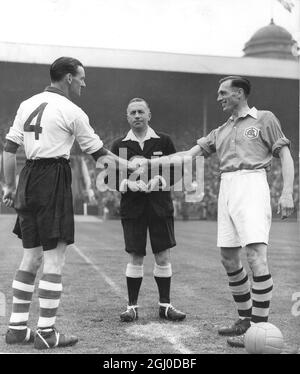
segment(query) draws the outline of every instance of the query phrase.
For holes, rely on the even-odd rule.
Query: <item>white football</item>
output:
[[[245,347],[247,352],[251,354],[280,354],[284,346],[284,341],[283,336],[280,330],[274,325],[270,323],[266,322],[261,322],[252,325],[247,331],[245,335]]]

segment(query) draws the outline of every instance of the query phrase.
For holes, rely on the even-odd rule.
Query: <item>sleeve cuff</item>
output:
[[[10,141],[19,145],[19,146],[23,145],[23,141],[22,139],[12,127],[9,132],[6,136],[6,140],[9,141]]]
[[[16,143],[8,139],[7,139],[5,144],[4,147],[4,151],[11,153],[16,154],[17,150],[19,146],[20,145]]]
[[[108,152],[104,147],[103,149],[103,144],[102,147],[96,151],[92,153],[91,154],[91,155],[94,159],[96,161],[102,156],[104,156],[108,154]]]
[[[201,148],[204,156],[208,156],[212,153],[210,149],[209,145],[208,145],[205,137],[203,137],[197,140],[197,146],[198,144]]]
[[[287,146],[290,148],[290,141],[286,138],[279,138],[275,143],[272,148],[272,155],[277,158],[279,158],[279,153],[282,148],[282,147]]]
[[[95,140],[91,146],[87,148],[85,147],[82,148],[82,151],[86,153],[91,155],[97,152],[102,149],[104,145],[101,139],[97,136],[98,139],[95,139]]]

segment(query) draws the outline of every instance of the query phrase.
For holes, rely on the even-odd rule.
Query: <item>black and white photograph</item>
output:
[[[138,370],[199,369],[203,355],[300,355],[300,219],[299,214],[300,0],[84,0],[1,0],[0,44],[0,354],[45,357],[99,357],[97,369]]]

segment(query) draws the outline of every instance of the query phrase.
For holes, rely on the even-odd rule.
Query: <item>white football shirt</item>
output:
[[[5,138],[20,145],[24,145],[25,153],[27,159],[53,158],[63,157],[69,159],[70,155],[70,151],[75,139],[79,144],[82,151],[91,154],[97,151],[103,147],[103,143],[89,123],[89,119],[85,112],[65,96],[62,91],[52,87],[48,87],[44,92],[35,95],[21,103],[17,112],[14,122]]]

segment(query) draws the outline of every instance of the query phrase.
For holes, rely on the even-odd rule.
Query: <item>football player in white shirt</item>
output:
[[[46,349],[58,346],[70,346],[77,343],[79,338],[58,333],[54,327],[62,290],[62,273],[67,245],[74,243],[74,220],[71,185],[71,170],[69,164],[70,151],[75,138],[83,151],[93,156],[95,160],[102,156],[111,157],[123,167],[129,167],[130,163],[119,158],[103,148],[103,143],[90,125],[88,115],[70,100],[73,95],[80,96],[82,87],[85,87],[85,71],[81,62],[73,58],[62,57],[54,61],[50,68],[51,85],[42,92],[22,102],[17,112],[14,122],[7,135],[3,156],[5,183],[3,202],[9,207],[14,206],[17,213],[17,221],[13,232],[22,240],[24,251],[23,259],[13,281],[13,299],[12,312],[6,337],[7,344],[29,343],[34,342],[35,349]],[[38,292],[40,311],[36,334],[27,327],[30,305],[33,293],[36,274],[41,264],[44,259],[43,273],[39,283]],[[27,162],[20,174],[17,192],[15,176],[16,152],[19,145],[24,145]]]

